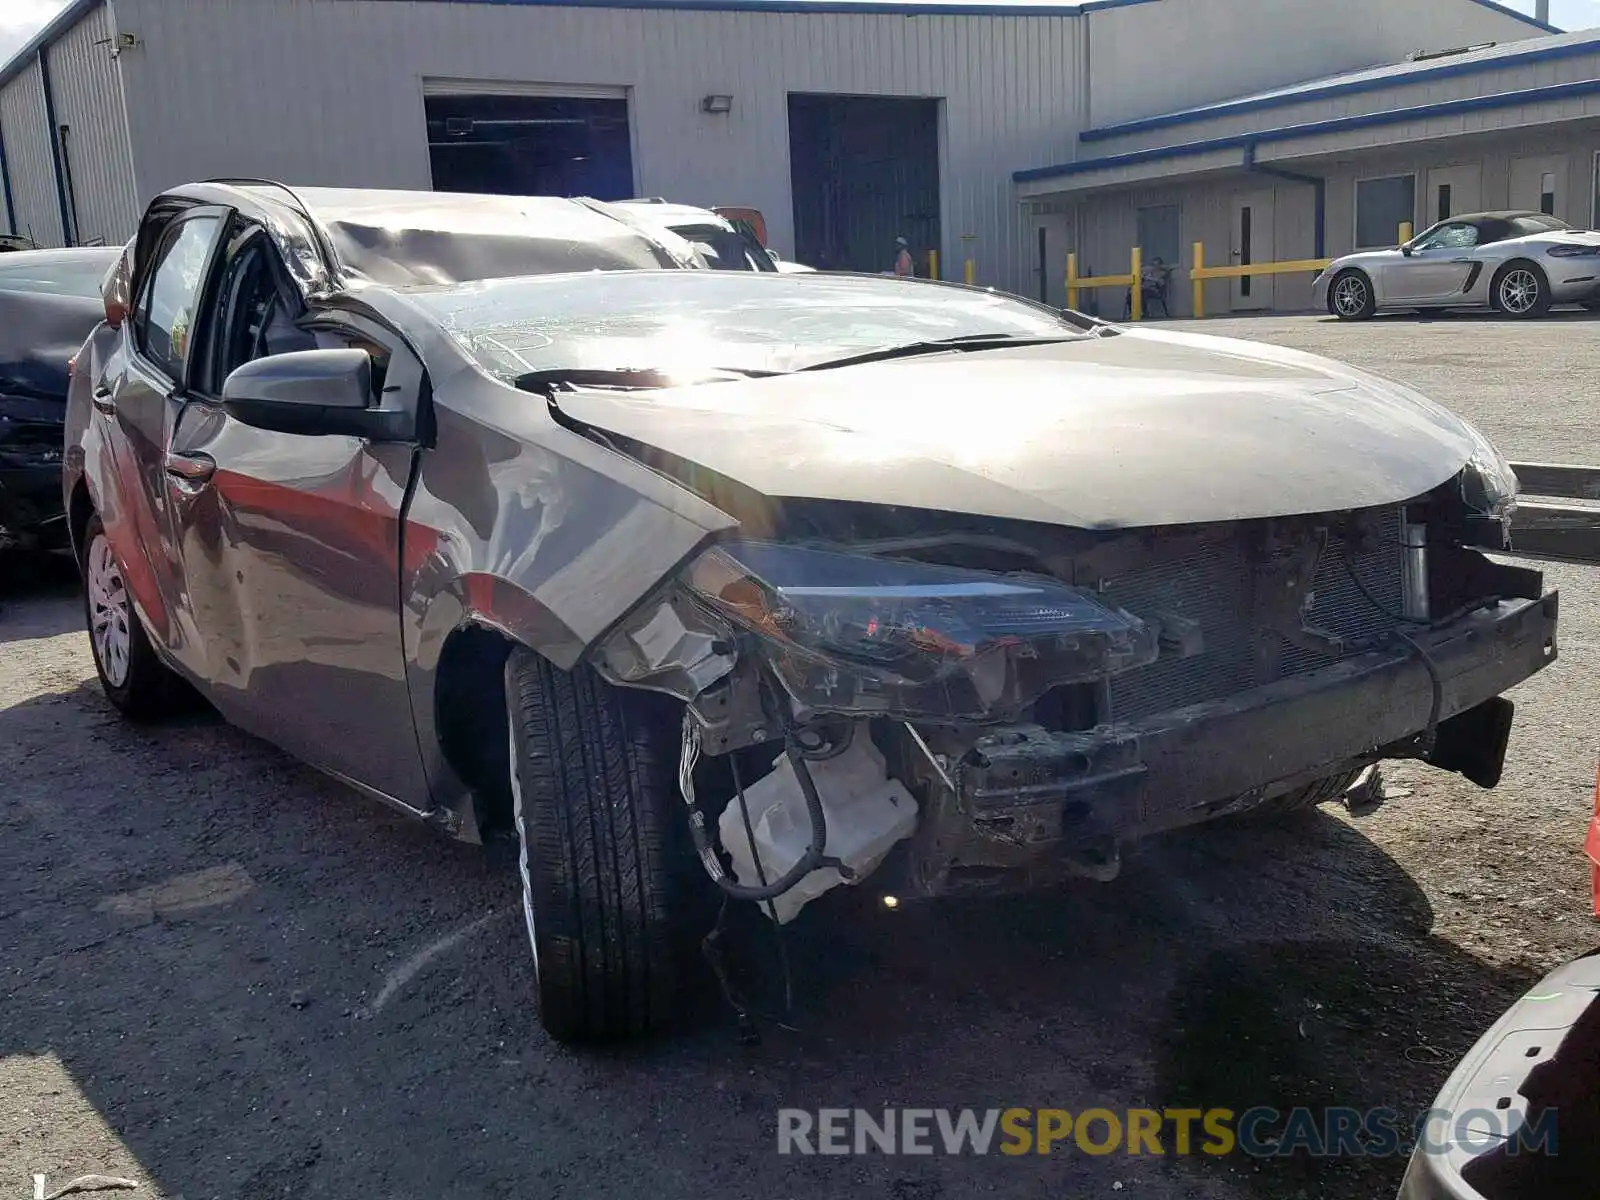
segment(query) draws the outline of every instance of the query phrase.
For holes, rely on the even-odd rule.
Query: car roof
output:
[[[4,258],[0,258],[0,269],[30,269],[35,267],[77,262],[99,262],[108,268],[122,252],[122,247],[95,246],[45,249],[30,249],[7,252]]]
[[[1507,221],[1520,218],[1534,218],[1544,220],[1560,220],[1547,214],[1526,210],[1500,210],[1468,214],[1463,214],[1446,219],[1453,222],[1472,223],[1494,220]]]
[[[719,214],[708,209],[651,198],[610,202],[609,207],[622,209],[638,213],[653,221],[669,226],[689,224],[708,225],[722,229],[733,230],[732,223]]]
[[[165,194],[208,203],[229,203],[267,217],[275,235],[287,240],[289,227],[310,221],[322,238],[321,255],[334,258],[335,287],[368,282],[397,287],[585,270],[648,269],[683,266],[693,255],[686,245],[674,245],[654,229],[607,211],[605,206],[588,199],[380,189],[289,187],[267,181],[238,180],[186,185]]]

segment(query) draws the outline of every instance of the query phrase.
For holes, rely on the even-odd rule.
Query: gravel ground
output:
[[[1219,826],[1149,844],[1112,885],[1084,885],[1052,897],[866,913],[847,904],[813,906],[789,937],[797,1004],[786,1029],[767,1021],[760,1046],[742,1047],[716,1007],[682,1035],[647,1046],[582,1056],[548,1044],[531,1015],[513,871],[432,836],[206,716],[140,729],[116,718],[96,689],[70,565],[28,580],[0,565],[0,1197],[29,1195],[35,1171],[55,1185],[88,1171],[138,1179],[141,1197],[561,1196],[871,1196],[918,1200],[981,1194],[1355,1200],[1392,1195],[1403,1164],[1393,1160],[1264,1161],[1110,1156],[779,1158],[774,1135],[778,1107],[1324,1105],[1421,1109],[1483,1027],[1543,971],[1595,943],[1580,845],[1594,776],[1600,620],[1593,569],[1549,565],[1548,581],[1564,590],[1562,661],[1523,687],[1506,780],[1495,793],[1403,763],[1387,768],[1390,803],[1361,821],[1330,811],[1275,826]],[[1386,320],[1348,329],[1314,318],[1262,318],[1203,326],[1335,354],[1419,385],[1478,421],[1514,456],[1582,461],[1599,453],[1590,330],[1571,318],[1518,327],[1490,320]]]

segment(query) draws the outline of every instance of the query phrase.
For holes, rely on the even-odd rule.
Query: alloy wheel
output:
[[[1364,311],[1368,298],[1368,290],[1365,281],[1356,275],[1348,275],[1338,281],[1334,289],[1334,305],[1339,315],[1349,317],[1358,316]]]
[[[1540,283],[1531,270],[1519,268],[1507,273],[1500,283],[1499,298],[1502,309],[1511,315],[1521,315],[1531,311],[1538,303],[1540,296]]]
[[[96,658],[109,683],[114,687],[123,687],[128,679],[132,645],[132,609],[126,585],[107,538],[100,532],[91,542],[87,558],[86,584],[90,603],[90,632]]]

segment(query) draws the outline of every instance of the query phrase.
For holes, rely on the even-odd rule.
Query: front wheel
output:
[[[1330,314],[1341,320],[1351,321],[1369,319],[1376,312],[1376,300],[1371,281],[1365,273],[1359,270],[1346,270],[1338,275],[1329,287],[1328,306]]]
[[[679,728],[669,708],[656,697],[612,688],[588,667],[564,673],[525,647],[513,650],[504,671],[510,735],[510,770],[525,918],[536,977],[540,1021],[553,1038],[573,1043],[640,1036],[664,1025],[676,1005],[684,903],[695,862],[673,834],[687,823],[675,812]]]
[[[1495,308],[1506,315],[1518,319],[1538,317],[1548,312],[1551,305],[1550,287],[1543,270],[1534,263],[1519,260],[1509,263],[1498,272],[1491,287],[1491,299]]]
[[[123,571],[97,514],[89,519],[82,538],[83,556],[80,563],[86,617],[97,674],[107,699],[123,714],[139,721],[164,716],[182,705],[184,685],[156,655],[131,600]]]
[[[1307,812],[1323,804],[1337,800],[1346,794],[1362,775],[1361,768],[1338,773],[1267,800],[1245,812],[1249,818],[1272,818]]]

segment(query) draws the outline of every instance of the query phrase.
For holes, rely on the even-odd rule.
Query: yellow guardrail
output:
[[[1205,317],[1204,285],[1207,281],[1321,271],[1334,260],[1325,258],[1206,267],[1203,241],[1195,241],[1193,245],[1193,266],[1188,274],[1193,286],[1192,301],[1194,318]],[[1134,246],[1130,252],[1130,269],[1129,274],[1085,277],[1077,275],[1077,253],[1069,252],[1067,259],[1066,287],[1068,309],[1078,309],[1081,291],[1102,288],[1127,288],[1129,292],[1129,312],[1133,322],[1143,319],[1143,290],[1137,285],[1143,273],[1142,247]],[[1398,228],[1398,241],[1402,244],[1411,240],[1413,233],[1412,222],[1402,222]]]
[[[1143,320],[1143,302],[1142,289],[1137,286],[1143,267],[1141,247],[1134,246],[1130,253],[1130,273],[1123,275],[1081,277],[1077,274],[1077,252],[1069,252],[1067,259],[1066,287],[1068,308],[1076,310],[1079,306],[1079,291],[1103,288],[1128,288],[1130,295],[1130,316],[1133,321]]]

